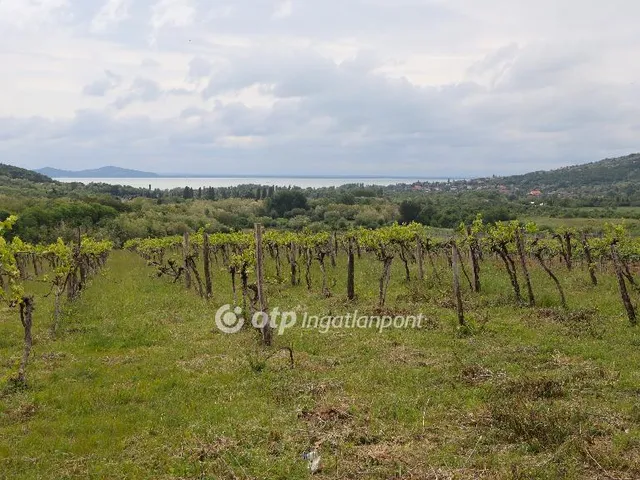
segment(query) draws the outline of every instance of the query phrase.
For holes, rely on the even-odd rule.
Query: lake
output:
[[[125,185],[140,188],[148,188],[150,184],[152,189],[168,189],[190,187],[195,189],[209,187],[229,187],[244,184],[255,184],[284,187],[289,186],[297,186],[303,188],[337,187],[342,185],[355,183],[359,184],[384,186],[402,183],[411,184],[418,181],[425,182],[446,182],[447,179],[420,178],[368,177],[358,178],[354,177],[209,177],[205,178],[191,177],[154,177],[150,178],[55,178],[55,180],[63,182],[102,183],[117,185]]]

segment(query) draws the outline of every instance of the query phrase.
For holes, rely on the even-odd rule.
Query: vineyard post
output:
[[[262,235],[262,225],[258,223],[254,224],[255,232],[256,256],[256,274],[257,294],[260,311],[263,312],[262,338],[264,346],[271,346],[272,342],[272,335],[270,321],[265,318],[267,309],[267,303],[263,286],[264,277],[263,262]]]
[[[185,285],[187,289],[191,289],[191,274],[188,263],[189,253],[189,232],[184,232],[182,249],[183,247],[183,265],[185,280]]]
[[[423,263],[422,246],[422,242],[420,238],[419,234],[416,234],[416,257],[418,265],[418,279],[423,282],[424,278],[424,270]]]
[[[521,265],[525,278],[527,288],[529,304],[530,308],[535,306],[535,299],[531,282],[530,276],[527,265],[526,260],[525,252],[524,241],[521,228],[517,227],[515,231],[515,239],[518,253],[520,260]]]
[[[77,273],[79,262],[80,264],[81,244],[80,234],[78,230],[78,242],[74,245],[73,250],[72,257],[71,268],[68,279],[67,290],[67,295],[68,301],[72,301],[76,298],[78,291],[78,282]]]
[[[588,270],[590,275],[591,281],[594,286],[597,286],[598,282],[595,272],[595,264],[593,263],[593,259],[591,253],[591,248],[588,242],[587,236],[585,232],[583,232],[582,237],[582,243],[585,256],[588,266]]]
[[[566,243],[566,251],[567,257],[566,255],[567,266],[568,270],[572,270],[572,255],[573,257],[572,249],[572,245],[571,241],[572,235],[570,231],[568,231],[564,233],[564,239]]]
[[[336,257],[338,252],[337,235],[335,231],[333,231],[330,240],[330,258],[332,267],[336,267]]]
[[[205,232],[203,235],[203,255],[204,265],[205,287],[205,294],[207,299],[210,299],[212,296],[212,284],[210,268],[210,250],[209,235]]]
[[[354,252],[353,239],[349,237],[348,242],[347,251],[348,255],[347,274],[347,297],[350,301],[355,299],[355,281],[354,277],[355,271],[355,257]]]
[[[391,267],[393,259],[393,256],[390,256],[383,252],[382,256],[383,266],[383,272],[380,278],[379,287],[379,306],[380,308],[384,307],[386,299],[387,291],[390,280],[391,272]]]
[[[80,280],[79,289],[82,289],[86,283],[87,277],[87,266],[82,255],[82,238],[81,229],[82,228],[78,227],[77,234],[77,251],[75,257],[76,262],[77,262]]]
[[[232,291],[233,303],[235,305],[237,305],[237,299],[236,278],[236,267],[235,265],[231,265],[227,268],[231,276]]]
[[[297,278],[297,247],[295,241],[290,241],[289,246],[289,257],[291,276],[291,285],[294,286],[298,283]]]
[[[324,261],[325,255],[325,251],[317,251],[317,257],[322,275],[322,291],[324,296],[328,298],[331,294],[328,287],[327,274],[325,265]]]
[[[405,278],[406,282],[410,282],[411,278],[410,275],[410,271],[409,267],[408,262],[409,261],[407,253],[405,251],[405,246],[401,245],[399,254],[400,258],[403,263],[405,271]]]
[[[32,347],[32,323],[33,301],[33,297],[23,297],[20,306],[20,314],[21,320],[24,330],[24,348],[18,375],[18,382],[22,384],[26,384],[26,368],[28,360]]]
[[[617,252],[615,244],[611,244],[611,253],[620,293],[622,301],[627,313],[630,322],[633,326],[637,325],[637,320],[635,311],[627,290],[625,279]]]
[[[274,255],[276,266],[276,275],[278,282],[282,282],[282,275],[281,268],[282,270],[280,255],[280,251],[279,246],[276,242],[273,247],[274,251]]]
[[[305,269],[305,279],[308,291],[312,289],[311,274],[312,258],[313,260],[311,249],[309,246],[304,249]]]
[[[469,240],[469,250],[472,267],[473,291],[477,293],[480,292],[481,287],[480,278],[480,270],[477,253],[478,249],[478,240],[474,235],[471,226],[467,226],[466,229]]]
[[[460,285],[459,274],[459,268],[458,261],[459,253],[454,240],[452,243],[452,257],[453,283],[454,296],[455,296],[457,314],[459,325],[463,327],[466,325],[464,317],[463,305],[462,301]]]
[[[197,290],[200,297],[205,297],[205,294],[202,283],[195,261],[191,255],[187,259],[187,263],[189,268],[192,272],[195,278],[196,282]]]
[[[559,241],[560,247],[560,252],[568,270],[571,271],[572,269],[572,251],[571,236],[571,232],[567,231],[555,233],[554,237]]]

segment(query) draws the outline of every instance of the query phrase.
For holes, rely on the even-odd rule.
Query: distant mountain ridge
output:
[[[50,167],[47,167],[40,169],[34,171],[53,178],[143,178],[160,177],[160,175],[154,173],[112,166],[105,166],[95,169],[89,169],[77,171],[63,170]]]
[[[506,185],[517,191],[539,189],[546,193],[568,191],[587,193],[589,189],[596,190],[602,190],[608,188],[631,188],[636,186],[640,189],[640,153],[635,153],[623,157],[611,158],[585,164],[575,165],[552,170],[538,171],[517,175],[494,177],[489,182],[498,185]],[[57,178],[159,178],[176,176],[205,177],[205,175],[176,175],[160,174],[112,166],[76,171],[64,170],[48,167],[33,171],[27,170],[0,164],[0,176],[3,175],[1,167],[23,172],[17,178],[28,178],[27,171],[34,175],[42,174],[42,177],[33,177],[34,182],[53,181],[48,177]],[[470,182],[488,180],[484,179],[469,179]]]

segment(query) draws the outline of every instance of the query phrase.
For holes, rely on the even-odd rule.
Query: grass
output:
[[[309,479],[302,453],[316,447],[322,455],[323,469],[315,479],[425,479],[640,478],[640,333],[626,322],[613,276],[600,274],[601,286],[591,287],[587,273],[579,265],[572,273],[559,268],[571,311],[561,312],[555,287],[539,268],[531,272],[539,306],[532,309],[513,305],[507,275],[489,260],[482,267],[483,294],[463,293],[472,335],[458,335],[446,267],[441,266],[442,284],[434,281],[429,267],[427,281],[404,283],[401,262],[395,263],[386,313],[422,313],[429,319],[420,330],[335,329],[326,333],[295,327],[276,337],[276,347],[292,347],[296,366],[291,369],[286,351],[265,351],[257,346],[257,334],[248,327],[233,336],[216,331],[213,317],[217,307],[231,301],[229,276],[216,269],[213,301],[207,302],[164,278],[154,278],[151,269],[132,253],[119,251],[74,304],[67,307],[57,339],[49,338],[52,298],[43,298],[46,286],[36,283],[35,341],[26,390],[10,390],[7,380],[16,371],[21,351],[21,329],[16,311],[0,311],[0,457],[0,478]],[[314,265],[314,289],[277,282],[269,264],[267,292],[270,306],[316,314],[375,313],[379,263],[372,259],[356,260],[358,299],[350,304],[345,298],[345,259],[340,257],[337,268],[329,267],[332,296],[325,299],[320,292],[320,273]]]
[[[634,235],[640,234],[640,220],[631,217],[637,215],[634,209],[637,207],[620,207],[615,211],[620,215],[610,218],[599,218],[581,217],[579,210],[575,218],[546,217],[530,216],[524,217],[523,221],[536,223],[542,229],[557,229],[562,227],[580,229],[590,229],[596,232],[600,232],[606,223],[615,224],[623,223],[626,227],[628,231]]]

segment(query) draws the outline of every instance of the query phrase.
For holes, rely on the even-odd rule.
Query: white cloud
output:
[[[68,0],[0,0],[0,24],[10,25],[19,29],[35,30],[43,25],[54,21],[58,15],[62,14],[70,5]]]
[[[292,0],[281,0],[276,6],[272,15],[272,19],[283,19],[291,16],[293,12],[293,4]]]
[[[129,14],[130,0],[107,0],[91,22],[91,28],[94,33],[101,33],[108,29],[112,24],[116,24],[129,18]]]
[[[83,93],[86,95],[100,97],[104,96],[110,91],[120,85],[121,81],[121,77],[106,69],[104,78],[99,79],[87,85],[83,89]]]
[[[296,2],[272,0],[103,0],[91,8],[77,0],[0,0],[0,92],[0,157],[29,166],[97,166],[115,155],[130,166],[171,172],[178,157],[193,171],[260,172],[268,162],[273,170],[306,173],[391,173],[437,174],[506,173],[561,165],[624,153],[636,148],[640,125],[640,62],[640,33],[636,26],[640,3],[630,0],[611,0],[605,4],[589,0],[485,0],[345,0],[339,4],[322,0]]]
[[[186,27],[191,25],[194,21],[196,15],[196,11],[190,0],[159,0],[152,8],[152,15],[150,21],[152,32],[150,39],[151,44],[155,44],[157,37],[158,31],[164,27]]]

